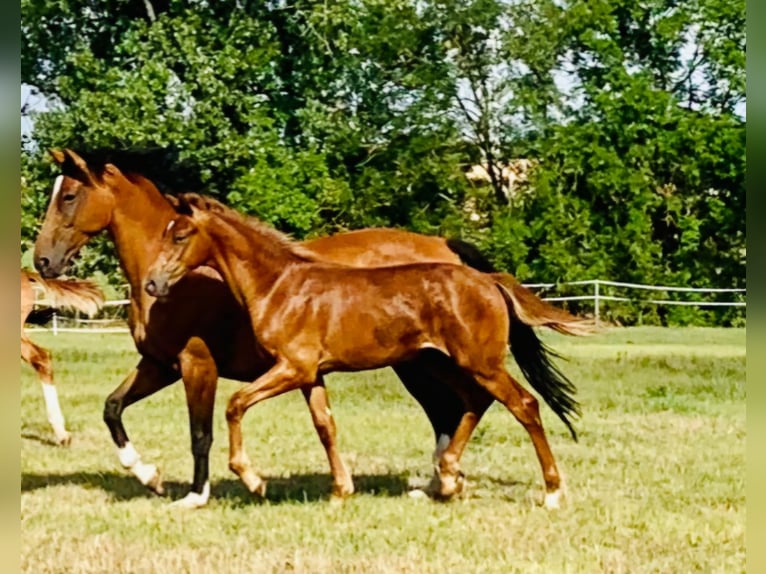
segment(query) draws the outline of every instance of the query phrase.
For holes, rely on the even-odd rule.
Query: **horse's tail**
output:
[[[514,309],[520,321],[527,325],[535,327],[547,327],[565,335],[576,336],[583,336],[596,333],[596,327],[593,320],[576,316],[564,310],[550,304],[540,298],[527,288],[520,284],[512,275],[505,273],[492,273],[491,275],[495,281],[504,287],[513,302]]]
[[[570,419],[571,415],[580,416],[580,404],[575,400],[576,386],[552,363],[552,357],[561,357],[545,345],[538,337],[534,330],[534,326],[544,326],[569,335],[584,335],[594,331],[590,321],[576,317],[543,301],[507,274],[496,273],[492,275],[508,306],[511,323],[509,331],[509,345],[513,356],[527,380],[569,429],[573,439],[577,442],[577,435]]]
[[[104,295],[97,285],[91,281],[72,279],[45,279],[35,272],[27,271],[27,276],[31,282],[40,286],[50,301],[50,306],[56,308],[77,310],[89,316],[95,315],[104,304]]]

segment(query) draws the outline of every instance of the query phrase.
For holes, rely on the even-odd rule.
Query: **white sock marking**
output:
[[[132,469],[136,464],[140,462],[140,456],[130,442],[127,442],[124,447],[118,449],[118,454],[121,465],[127,469]]]
[[[148,485],[152,479],[154,479],[157,473],[156,465],[143,463],[139,460],[130,470],[140,481],[144,485]]]
[[[65,427],[65,423],[63,414],[61,410],[58,398],[56,386],[49,383],[42,383],[42,389],[45,402],[48,419],[58,437],[67,434]]]
[[[448,435],[443,433],[439,437],[433,455],[434,464],[438,463],[442,455],[448,446],[452,438]]]
[[[560,508],[561,491],[559,488],[557,491],[551,492],[545,494],[544,506],[549,509],[556,509]]]
[[[185,497],[172,503],[171,506],[185,508],[199,508],[205,506],[209,500],[210,490],[209,482],[206,482],[203,487],[202,493],[189,492]]]
[[[138,478],[142,484],[147,485],[157,476],[157,469],[155,465],[143,463],[140,459],[140,456],[130,442],[127,442],[124,447],[118,449],[118,454],[121,465],[125,468],[130,470],[132,474]]]

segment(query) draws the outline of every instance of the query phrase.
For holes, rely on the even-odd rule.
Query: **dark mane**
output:
[[[308,261],[319,261],[318,257],[312,252],[306,249],[296,242],[288,235],[268,225],[255,217],[246,215],[226,205],[213,197],[196,193],[179,193],[177,199],[187,203],[197,209],[214,213],[229,223],[239,224],[249,228],[268,239],[270,243],[290,251],[301,258]],[[175,202],[171,199],[171,203]]]
[[[151,147],[72,149],[85,160],[90,168],[96,173],[101,173],[108,162],[118,167],[125,176],[140,175],[150,180],[164,193],[180,191],[200,190],[204,188],[199,167],[192,160],[180,158],[180,150],[172,146],[164,147]]]

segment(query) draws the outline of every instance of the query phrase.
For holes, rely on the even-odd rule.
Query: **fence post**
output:
[[[54,310],[52,317],[52,327],[53,335],[57,337],[57,314]]]
[[[594,311],[596,325],[598,326],[599,322],[600,314],[599,289],[599,281],[597,278],[594,282]]]

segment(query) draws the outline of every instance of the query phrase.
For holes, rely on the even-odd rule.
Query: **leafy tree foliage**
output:
[[[593,278],[699,286],[745,286],[744,216],[745,121],[738,113],[744,102],[744,1],[704,0],[426,0],[341,0],[327,4],[309,1],[42,0],[22,2],[22,80],[45,97],[49,108],[34,115],[34,129],[22,144],[22,252],[27,254],[46,204],[54,170],[44,156],[48,147],[170,147],[177,150],[186,169],[172,174],[175,189],[202,189],[299,237],[367,226],[400,226],[423,232],[463,236],[480,244],[499,267],[516,273],[523,280],[553,282]],[[732,323],[741,320],[739,312],[613,304],[608,311],[619,321]],[[82,273],[100,273],[118,283],[119,271],[106,240],[89,246],[78,264]],[[502,180],[502,168],[517,157],[535,160],[529,183],[509,192]],[[476,187],[464,175],[475,162],[488,165],[489,187]]]

